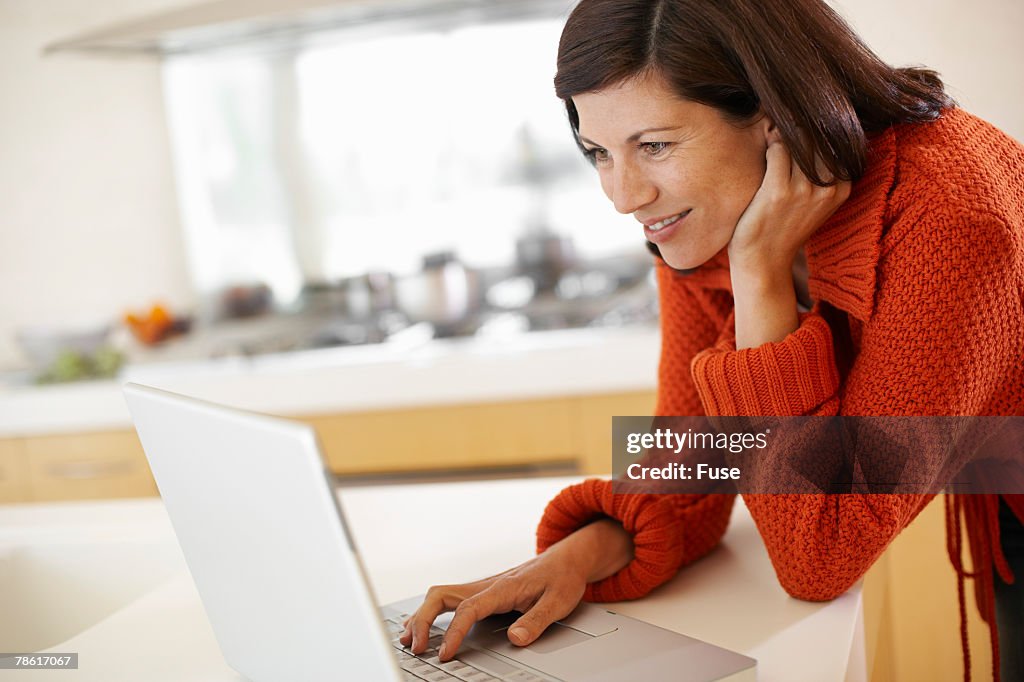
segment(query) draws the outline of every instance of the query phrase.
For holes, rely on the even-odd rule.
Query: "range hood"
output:
[[[440,27],[494,21],[567,16],[574,2],[567,0],[215,0],[101,28],[60,40],[47,46],[43,53],[74,52],[114,55],[141,55],[159,57],[249,46],[292,48],[326,33],[348,29],[374,31],[414,25],[421,29],[432,24]]]

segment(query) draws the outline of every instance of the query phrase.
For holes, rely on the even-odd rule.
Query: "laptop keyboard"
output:
[[[438,657],[438,651],[444,631],[432,626],[426,650],[417,656],[399,642],[399,635],[404,630],[403,622],[409,617],[408,613],[383,620],[395,649],[405,682],[416,682],[420,681],[435,682],[458,680],[466,682],[545,682],[545,678],[540,677],[525,670],[520,670],[500,677],[455,658],[447,662],[441,662]]]

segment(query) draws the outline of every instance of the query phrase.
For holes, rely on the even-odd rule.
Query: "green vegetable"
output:
[[[92,358],[92,368],[95,377],[112,378],[116,375],[123,363],[124,359],[124,355],[112,347],[108,346],[104,346],[99,349]]]
[[[71,382],[81,380],[103,378],[112,378],[116,375],[124,361],[124,355],[110,346],[104,346],[90,356],[70,350],[63,350],[50,366],[36,378],[36,383],[41,384]]]

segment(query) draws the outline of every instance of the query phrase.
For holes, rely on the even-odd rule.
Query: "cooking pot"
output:
[[[394,281],[391,273],[375,271],[341,280],[339,287],[345,298],[348,317],[353,319],[364,320],[393,308],[394,304]]]
[[[389,272],[375,271],[360,275],[342,278],[332,283],[322,282],[309,282],[303,286],[301,306],[304,311],[323,314],[355,321],[364,321],[394,309],[394,278]]]
[[[478,308],[480,297],[480,285],[477,273],[465,267],[452,252],[446,251],[424,256],[422,270],[418,273],[398,278],[395,284],[395,297],[398,308],[414,322],[428,322],[439,328],[453,328],[465,321]]]
[[[575,256],[572,239],[547,230],[527,232],[516,241],[516,253],[517,265],[521,273],[531,277],[534,281],[538,291],[549,291],[554,288],[562,275],[574,265]]]

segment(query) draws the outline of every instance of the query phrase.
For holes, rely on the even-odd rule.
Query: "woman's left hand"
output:
[[[850,195],[851,184],[848,180],[824,187],[813,184],[792,158],[789,151],[777,134],[769,145],[766,154],[767,168],[762,184],[738,222],[728,247],[730,269],[741,271],[746,279],[778,280],[783,275],[789,280],[795,257],[805,242]],[[831,175],[820,159],[816,158],[816,167],[822,179],[831,179]]]
[[[736,344],[737,350],[781,341],[799,326],[792,267],[796,256],[805,242],[849,196],[852,183],[845,181],[824,187],[812,184],[795,162],[776,132],[766,151],[767,168],[762,184],[738,222],[728,246],[729,265],[733,291]],[[816,169],[822,178],[832,178],[823,163],[816,157]]]

